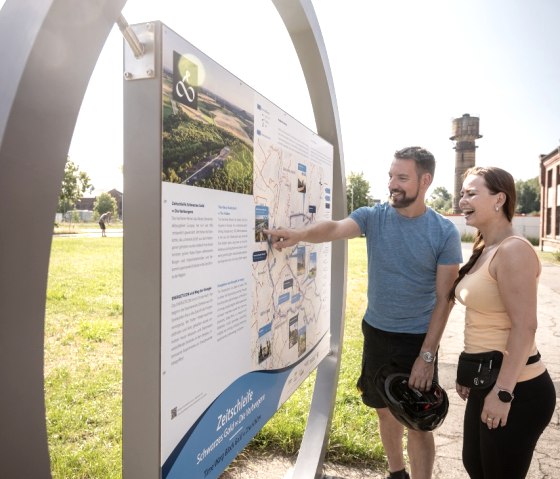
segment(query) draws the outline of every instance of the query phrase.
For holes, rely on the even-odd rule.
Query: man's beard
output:
[[[416,194],[412,197],[408,197],[405,191],[399,189],[391,190],[389,199],[392,206],[398,209],[401,208],[405,208],[409,206],[415,202],[418,197],[419,189],[418,187]],[[399,193],[401,196],[397,199],[393,198],[393,193]]]

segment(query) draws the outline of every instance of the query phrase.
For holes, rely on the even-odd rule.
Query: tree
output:
[[[516,209],[516,213],[527,214],[534,213],[540,211],[540,187],[539,178],[536,177],[528,180],[520,180],[516,181],[517,202]]]
[[[437,212],[442,214],[451,213],[453,210],[453,199],[452,195],[448,192],[446,188],[442,186],[439,186],[434,189],[427,201],[428,206],[429,206]]]
[[[86,191],[91,192],[94,188],[88,175],[79,169],[78,165],[75,165],[68,157],[65,167],[64,175],[62,183],[57,212],[64,214],[75,207],[76,203],[81,199]]]
[[[96,219],[106,212],[111,212],[111,217],[115,217],[118,210],[118,207],[116,199],[108,193],[101,193],[96,199],[93,207]]]
[[[369,194],[370,188],[370,184],[363,176],[363,172],[358,174],[351,172],[347,178],[347,187],[346,191],[347,199],[347,208],[348,214],[360,207],[364,206],[368,206],[372,203],[372,199]]]

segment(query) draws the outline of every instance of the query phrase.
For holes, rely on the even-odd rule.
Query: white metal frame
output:
[[[43,363],[46,290],[53,222],[67,154],[78,114],[90,77],[106,39],[126,2],[121,0],[7,0],[0,14],[0,84],[2,88],[0,99],[0,268],[0,376],[2,380],[0,399],[0,476],[50,478],[50,471],[45,418]],[[334,145],[333,219],[342,219],[346,214],[345,183],[340,127],[333,83],[325,48],[311,0],[272,0],[289,32],[299,57],[307,83],[319,135]],[[302,478],[320,477],[336,393],[343,333],[347,256],[346,241],[332,244],[331,354],[319,365],[308,423],[293,477]],[[134,435],[146,428],[152,430],[159,418],[159,411],[147,412],[137,430],[130,427],[127,414],[137,415],[138,401],[129,400],[141,370],[133,370],[131,359],[141,356],[134,346],[147,341],[153,346],[159,337],[128,337],[125,325],[125,399],[124,461],[152,465],[158,451],[134,449]],[[147,283],[138,279],[125,251],[125,315],[139,310],[139,303],[126,298],[138,298],[149,289]],[[133,186],[141,174],[125,167],[126,204],[143,198]],[[143,145],[125,143],[125,154],[135,154]],[[134,121],[146,121],[154,111],[151,107]],[[157,360],[148,367],[159,368],[158,359],[148,354],[146,359]],[[143,474],[129,477],[157,477],[143,469]],[[127,229],[126,235],[141,234]],[[160,243],[155,236],[146,241]],[[153,444],[159,440],[157,436],[150,439]]]

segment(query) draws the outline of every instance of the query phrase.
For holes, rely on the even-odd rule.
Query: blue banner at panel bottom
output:
[[[162,467],[162,479],[208,479],[217,478],[235,457],[260,430],[269,419],[276,413],[282,392],[292,368],[276,371],[258,371],[249,373],[237,380],[222,393],[209,407],[182,439]]]

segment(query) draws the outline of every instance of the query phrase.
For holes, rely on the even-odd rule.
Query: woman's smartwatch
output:
[[[500,400],[501,401],[505,403],[510,403],[514,398],[514,394],[508,390],[500,388],[500,387],[496,385],[497,393],[497,395]]]

